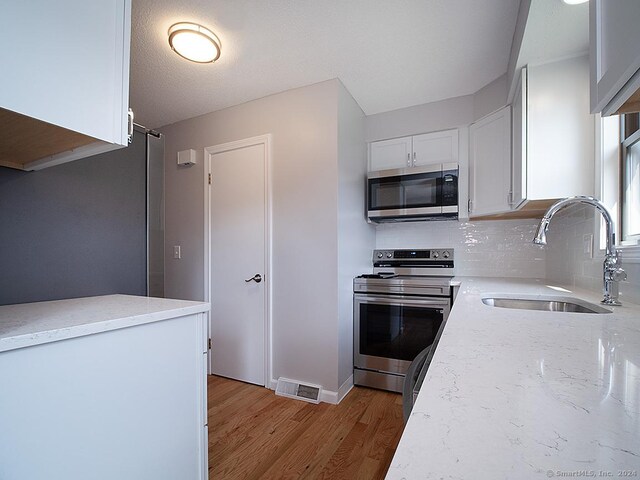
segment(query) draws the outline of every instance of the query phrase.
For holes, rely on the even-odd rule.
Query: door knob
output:
[[[252,278],[246,279],[245,278],[245,282],[249,282],[254,281],[259,284],[262,280],[262,276],[259,274],[255,274]]]

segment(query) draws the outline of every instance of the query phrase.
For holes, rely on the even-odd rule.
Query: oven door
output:
[[[440,327],[449,315],[450,307],[448,298],[433,298],[384,295],[354,294],[354,366],[359,368],[404,375],[412,361],[422,350],[434,343]]]

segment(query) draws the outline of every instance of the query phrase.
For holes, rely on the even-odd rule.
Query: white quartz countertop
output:
[[[12,305],[0,306],[0,352],[108,331],[208,311],[209,303],[124,295],[108,295],[102,296]]]
[[[629,304],[618,307],[609,307],[611,314],[562,313],[498,308],[484,305],[480,299],[498,294],[572,297],[599,304],[601,297],[590,292],[563,290],[542,280],[459,278],[461,287],[415,405],[387,474],[387,479],[528,479],[560,477],[589,477],[640,478],[640,306]]]

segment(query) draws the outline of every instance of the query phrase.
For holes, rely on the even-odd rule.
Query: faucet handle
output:
[[[610,276],[611,280],[618,282],[627,280],[627,274],[623,268],[617,267],[610,272]]]

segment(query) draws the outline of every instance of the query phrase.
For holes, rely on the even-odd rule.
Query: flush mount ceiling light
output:
[[[585,3],[589,0],[562,0],[565,4],[572,5],[576,5],[584,3]]]
[[[215,61],[220,57],[221,49],[221,43],[217,36],[210,30],[198,24],[187,22],[180,22],[171,26],[168,31],[169,38],[168,39],[172,50],[185,59],[198,63],[211,63]]]

